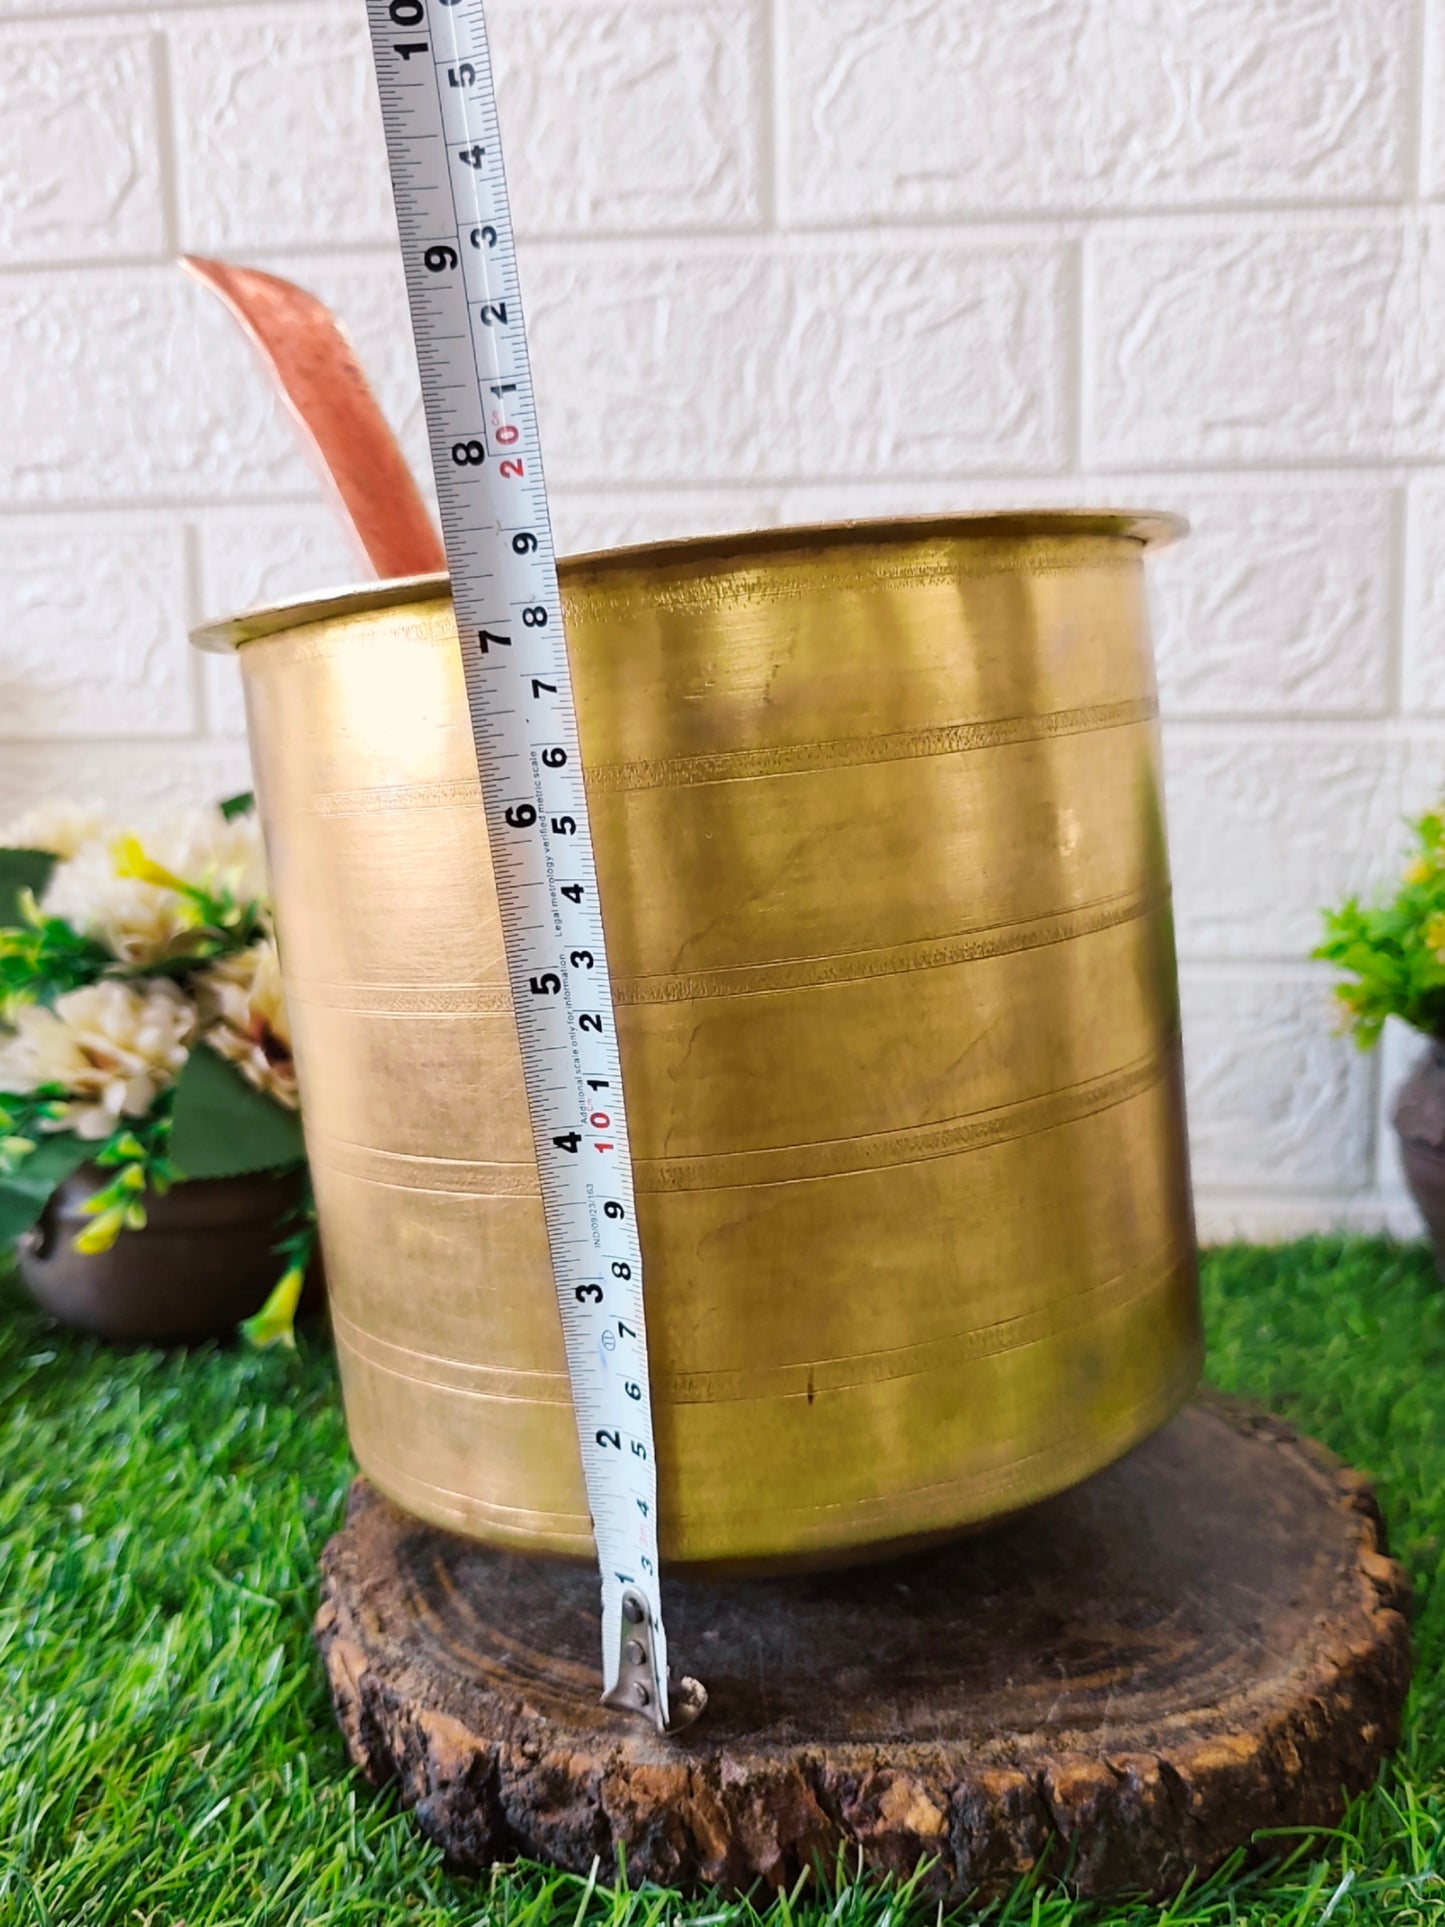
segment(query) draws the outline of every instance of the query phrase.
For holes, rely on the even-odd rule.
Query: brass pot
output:
[[[773,533],[596,555],[563,565],[562,581],[624,1059],[644,1258],[666,1558],[738,1566],[862,1556],[957,1529],[1043,1498],[1116,1459],[1171,1416],[1196,1382],[1200,1343],[1143,549],[1183,527],[1166,517],[1051,513]],[[412,1513],[502,1546],[590,1556],[592,1547],[455,630],[445,579],[420,579],[257,613],[200,632],[203,645],[240,650],[351,1438],[367,1475]]]

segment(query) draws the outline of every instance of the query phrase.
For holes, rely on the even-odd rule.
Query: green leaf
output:
[[[44,1137],[11,1175],[0,1178],[0,1246],[8,1246],[36,1223],[57,1187],[94,1154],[96,1146],[67,1132]]]
[[[255,797],[253,792],[243,792],[221,801],[218,807],[224,819],[228,822],[253,813],[255,808]]]
[[[203,1044],[193,1050],[176,1084],[170,1154],[179,1175],[191,1179],[218,1178],[294,1166],[304,1161],[305,1152],[299,1117],[256,1089],[233,1065]]]
[[[58,859],[49,852],[26,849],[0,849],[0,927],[12,928],[21,926],[25,921],[20,901],[23,891],[30,890],[37,899],[43,894]]]

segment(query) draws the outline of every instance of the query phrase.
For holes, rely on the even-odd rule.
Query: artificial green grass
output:
[[[58,1927],[416,1927],[506,1920],[532,1927],[746,1927],[757,1915],[747,1904],[637,1891],[518,1866],[481,1881],[452,1879],[389,1796],[372,1793],[348,1768],[310,1640],[318,1552],[339,1520],[350,1468],[330,1355],[116,1352],[48,1329],[10,1285],[0,1285],[0,1923]],[[1204,1268],[1213,1381],[1271,1404],[1373,1476],[1417,1592],[1417,1676],[1404,1746],[1380,1782],[1329,1839],[1273,1843],[1283,1861],[1261,1872],[1225,1874],[1169,1904],[1076,1905],[1057,1887],[1026,1888],[983,1916],[1000,1927],[1224,1927],[1224,1923],[1445,1923],[1445,1297],[1423,1250],[1369,1241],[1318,1240],[1274,1250],[1240,1248],[1212,1253]],[[935,1911],[897,1888],[809,1882],[790,1898],[756,1904],[779,1927],[898,1927]]]

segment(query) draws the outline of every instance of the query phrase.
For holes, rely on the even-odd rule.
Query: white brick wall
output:
[[[1200,1217],[1207,1233],[1412,1223],[1383,1119],[1412,1042],[1396,1033],[1377,1062],[1330,1035],[1325,974],[1306,960],[1321,903],[1390,875],[1401,845],[1399,819],[1445,785],[1445,0],[785,0],[493,0],[490,7],[559,532],[565,547],[826,516],[1105,499],[1183,509],[1197,532],[1153,568]],[[2,0],[0,30],[0,563],[10,592],[0,630],[0,814],[59,791],[141,805],[222,792],[245,778],[241,712],[231,667],[189,654],[184,631],[199,614],[353,577],[358,571],[233,327],[172,265],[182,248],[265,265],[311,285],[343,313],[413,457],[424,446],[359,0]]]

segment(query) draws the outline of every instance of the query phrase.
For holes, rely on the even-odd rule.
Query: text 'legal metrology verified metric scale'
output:
[[[602,1582],[604,1701],[649,1716],[662,1732],[689,1723],[706,1699],[696,1682],[685,1680],[672,1710],[659,1582],[657,1487],[640,1251],[616,1029],[482,0],[366,0],[427,422],[546,1220]]]

